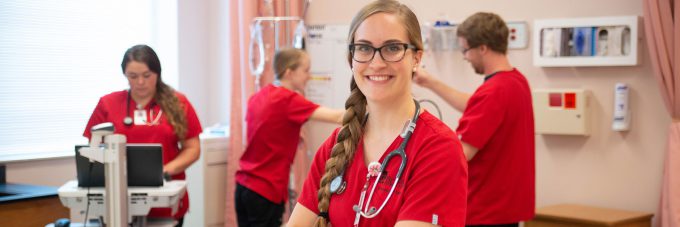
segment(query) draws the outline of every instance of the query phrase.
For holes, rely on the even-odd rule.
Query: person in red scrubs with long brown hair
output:
[[[413,74],[417,69],[423,55],[423,45],[419,23],[414,13],[407,7],[397,1],[379,0],[371,3],[360,10],[352,21],[348,38],[348,61],[353,73],[351,80],[351,94],[345,103],[346,111],[342,127],[336,130],[317,151],[300,197],[287,226],[410,226],[464,226],[465,220],[467,185],[467,168],[461,145],[454,132],[438,119],[426,111],[421,111],[411,92]]]
[[[101,97],[85,128],[84,137],[91,138],[91,127],[100,123],[113,122],[115,129],[114,133],[126,135],[127,143],[162,143],[163,157],[163,171],[173,179],[182,180],[186,179],[184,171],[199,158],[200,152],[199,134],[203,131],[201,125],[194,109],[184,94],[176,91],[162,81],[160,60],[154,50],[146,45],[137,45],[128,49],[125,53],[121,64],[122,70],[130,86],[129,90],[117,91]],[[178,221],[177,226],[182,226],[183,218],[189,207],[189,194],[185,193],[179,205],[177,212],[172,216],[170,208],[153,208],[149,213],[148,217],[172,217]]]

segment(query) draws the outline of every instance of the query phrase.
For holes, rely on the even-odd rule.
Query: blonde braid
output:
[[[320,181],[320,186],[318,192],[318,206],[319,212],[327,214],[331,197],[330,188],[330,182],[344,171],[349,162],[354,156],[358,142],[363,134],[363,124],[366,119],[366,98],[356,84],[353,78],[350,85],[351,93],[345,104],[346,113],[343,118],[343,125],[341,129],[338,133],[336,143],[332,149],[330,158],[325,162],[325,172]],[[409,42],[416,46],[416,50],[422,50],[423,46],[419,23],[414,13],[407,7],[397,1],[391,0],[377,0],[365,6],[354,16],[350,26],[348,37],[348,43],[353,44],[355,34],[360,24],[370,16],[382,12],[397,15],[401,20],[407,32],[409,38]],[[315,223],[315,226],[325,227],[329,225],[329,220],[321,215]],[[347,54],[347,59],[350,66],[353,64],[352,53]]]
[[[325,172],[321,179],[318,194],[318,208],[320,212],[328,212],[331,194],[330,189],[330,182],[336,177],[340,175],[354,156],[358,142],[363,134],[363,125],[366,115],[366,98],[363,93],[359,90],[353,78],[351,84],[351,93],[345,104],[346,113],[343,117],[342,127],[338,133],[336,143],[332,149],[330,158],[325,162]],[[328,220],[322,217],[317,219],[315,226],[324,227],[328,226]]]

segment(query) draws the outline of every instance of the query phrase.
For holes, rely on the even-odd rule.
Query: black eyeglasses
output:
[[[379,52],[382,59],[387,62],[397,62],[402,60],[405,55],[406,49],[411,49],[415,50],[417,49],[414,45],[410,44],[402,43],[393,43],[387,44],[377,48],[367,44],[354,43],[349,45],[349,50],[352,57],[355,61],[362,63],[366,63],[372,61],[375,55],[375,51]]]
[[[477,47],[467,47],[469,48],[465,48],[462,50],[462,54],[465,55],[466,53],[467,52],[472,49],[476,48]]]

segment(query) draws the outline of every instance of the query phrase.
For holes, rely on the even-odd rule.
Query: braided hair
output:
[[[366,120],[366,97],[358,87],[353,77],[350,86],[351,93],[345,103],[346,112],[342,121],[342,126],[337,135],[336,143],[332,148],[330,157],[325,164],[325,172],[321,178],[320,182],[320,186],[317,193],[318,205],[318,209],[321,214],[317,220],[314,226],[324,227],[329,226],[328,210],[330,203],[331,192],[330,191],[330,182],[342,173],[348,164],[349,160],[353,158],[360,139],[364,134],[363,124]],[[353,43],[355,34],[361,23],[369,17],[377,13],[386,13],[398,16],[406,29],[409,40],[418,50],[422,50],[423,48],[420,26],[416,16],[408,7],[394,0],[377,0],[364,7],[355,15],[350,26],[350,31],[348,37],[348,43]],[[350,67],[352,64],[352,57],[350,52],[347,56]]]

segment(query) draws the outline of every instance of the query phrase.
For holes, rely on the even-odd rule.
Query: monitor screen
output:
[[[128,186],[163,186],[163,169],[162,146],[159,144],[137,144],[131,143],[126,145]],[[77,178],[79,187],[101,187],[105,185],[104,174],[104,164],[97,162],[92,162],[87,158],[81,155],[79,151],[80,147],[85,147],[88,145],[75,145],[76,156]]]

